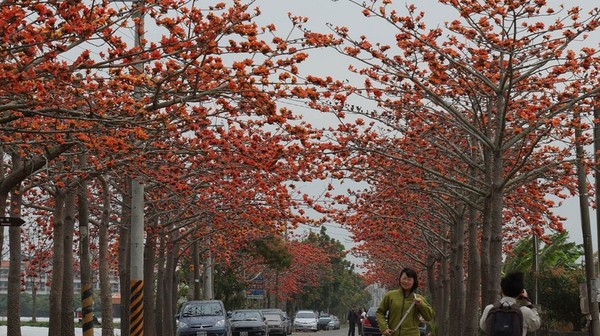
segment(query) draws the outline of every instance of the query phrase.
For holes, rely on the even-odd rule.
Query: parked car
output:
[[[265,318],[260,309],[243,309],[233,311],[230,318],[231,322],[231,326],[232,336],[268,336],[269,332],[269,328]]]
[[[307,310],[301,310],[296,313],[293,323],[293,329],[296,331],[300,331],[304,330],[316,332],[317,330],[318,315],[315,311]]]
[[[338,317],[334,315],[331,315],[331,320],[329,321],[327,329],[330,330],[336,330],[340,329],[340,325],[341,325],[340,321]]]
[[[283,336],[287,335],[288,331],[288,325],[282,310],[278,309],[263,309],[262,312],[264,316],[269,327],[269,335],[279,335]]]
[[[223,302],[219,300],[200,300],[198,301],[189,301],[183,304],[179,312],[176,316],[177,322],[177,327],[176,336],[231,336],[231,328]]]
[[[328,330],[328,327],[329,323],[332,319],[330,315],[326,314],[321,314],[317,322],[317,329],[320,330]]]
[[[283,313],[285,320],[287,328],[287,332],[286,333],[287,335],[291,335],[292,334],[292,330],[293,328],[291,319],[285,311],[281,312]]]
[[[364,336],[381,336],[375,314],[376,314],[377,307],[370,307],[367,312],[367,316],[363,322],[363,330]]]

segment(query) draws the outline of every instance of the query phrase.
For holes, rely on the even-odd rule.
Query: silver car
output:
[[[328,323],[327,328],[329,330],[336,330],[340,329],[341,325],[341,324],[338,317],[334,315],[331,315],[331,319]]]
[[[318,330],[317,326],[318,320],[318,315],[315,311],[307,310],[301,310],[296,313],[293,324],[293,329],[296,331],[303,331],[303,330],[316,332]]]

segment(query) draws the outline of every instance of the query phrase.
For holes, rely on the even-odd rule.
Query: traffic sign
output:
[[[0,226],[20,226],[26,222],[22,219],[18,217],[0,217]]]

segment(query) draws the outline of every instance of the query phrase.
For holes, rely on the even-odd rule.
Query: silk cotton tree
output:
[[[246,221],[247,227],[259,222],[265,231],[279,233],[284,229],[277,223],[298,221],[288,210],[297,205],[289,198],[289,190],[279,182],[296,179],[314,159],[307,149],[313,135],[306,124],[292,120],[297,118],[287,109],[279,109],[275,101],[290,89],[281,82],[293,82],[299,66],[307,57],[294,42],[277,37],[275,25],[260,27],[253,22],[260,10],[238,0],[228,4],[217,2],[204,8],[191,7],[188,1],[148,1],[142,8],[147,26],[159,34],[152,39],[149,35],[138,44],[129,42],[127,36],[140,17],[129,8],[110,2],[94,3],[81,2],[13,3],[4,6],[0,23],[4,43],[0,49],[2,62],[0,108],[2,112],[0,127],[4,153],[15,153],[23,157],[22,169],[4,169],[0,178],[0,199],[6,201],[10,190],[28,178],[38,183],[40,179],[56,182],[57,189],[66,185],[61,177],[88,179],[101,175],[117,187],[123,210],[127,208],[128,189],[122,180],[141,174],[157,179],[154,188],[173,195],[180,193],[182,197],[162,204],[169,210],[169,219],[179,219],[188,212],[173,213],[191,194],[204,192],[198,203],[215,195],[240,196],[230,204],[243,204],[254,210],[258,222]],[[74,330],[63,330],[60,320],[73,317],[58,300],[51,305],[50,333],[68,335]],[[73,157],[85,152],[88,166],[66,171],[56,168],[65,162],[57,159],[66,154]],[[177,223],[167,221],[162,233],[170,234],[195,224],[190,220]],[[222,185],[219,174],[210,175],[224,167],[240,177]],[[248,177],[244,182],[255,183],[257,196],[237,192],[246,185],[237,183]],[[116,221],[127,231],[128,213],[113,212]],[[48,204],[58,204],[54,221],[62,224],[61,201],[53,198]],[[213,128],[213,120],[222,120],[228,131]],[[19,330],[19,321],[12,318],[8,321],[12,330]],[[124,242],[120,250],[122,260],[126,260],[127,247]],[[274,220],[265,217],[274,214],[286,220]],[[58,241],[62,231],[53,226]],[[122,328],[127,329],[127,317],[123,316]],[[223,236],[235,237],[237,231],[231,231]],[[189,181],[198,181],[196,186],[185,185]],[[221,224],[226,225],[228,217],[223,215]],[[57,270],[54,282],[62,280]],[[218,145],[234,149],[220,151]],[[174,312],[168,311],[166,315],[170,321]],[[191,218],[197,218],[203,212],[195,212]],[[204,182],[212,177],[209,188]],[[125,280],[122,289],[130,284]],[[50,175],[58,171],[64,175]],[[128,302],[127,294],[121,300]]]
[[[469,221],[479,229],[481,265],[482,305],[494,301],[499,287],[503,252],[518,235],[535,233],[543,236],[546,229],[562,231],[561,219],[551,215],[555,204],[544,197],[549,192],[563,198],[562,189],[575,190],[569,160],[572,160],[570,118],[571,109],[580,102],[586,102],[600,92],[597,75],[590,70],[598,58],[597,49],[585,46],[590,36],[598,30],[600,12],[595,8],[586,13],[579,7],[551,7],[544,1],[439,1],[438,8],[446,13],[449,20],[433,29],[427,29],[427,13],[418,11],[417,5],[400,6],[390,0],[364,2],[349,0],[370,20],[375,20],[384,27],[377,30],[389,34],[389,39],[376,41],[368,35],[353,36],[353,27],[331,26],[334,36],[319,40],[349,57],[352,62],[349,69],[364,78],[364,86],[348,85],[322,77],[313,79],[315,86],[328,89],[319,106],[326,111],[336,111],[340,117],[349,114],[359,115],[382,126],[380,137],[405,137],[414,124],[423,124],[419,128],[437,129],[439,134],[424,137],[425,142],[411,148],[407,144],[396,158],[400,162],[431,173],[455,188],[469,192],[471,201],[476,208]],[[423,146],[442,148],[448,158],[471,169],[441,171],[434,164],[445,158],[422,156]],[[450,321],[450,333],[470,335],[477,333],[476,309],[466,309],[464,327]],[[535,200],[536,216],[522,216],[528,204],[523,201],[519,207],[508,208],[505,199],[519,197],[518,192],[525,193],[527,200]],[[338,128],[340,143],[348,144],[350,149],[360,151],[361,145],[353,146],[348,124]],[[376,103],[376,108],[351,108],[349,98],[357,95]],[[399,152],[394,147],[379,147],[379,152]],[[466,274],[473,275],[479,267],[472,265]],[[446,135],[460,135],[458,144]],[[556,140],[566,142],[568,146],[558,146]],[[471,297],[479,297],[476,288]],[[363,127],[353,127],[359,134]],[[369,139],[377,139],[371,132]]]

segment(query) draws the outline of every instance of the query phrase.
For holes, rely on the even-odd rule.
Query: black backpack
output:
[[[522,312],[518,304],[507,304],[509,303],[496,302],[490,310],[486,319],[486,323],[485,336],[522,336],[523,332],[523,319]]]

